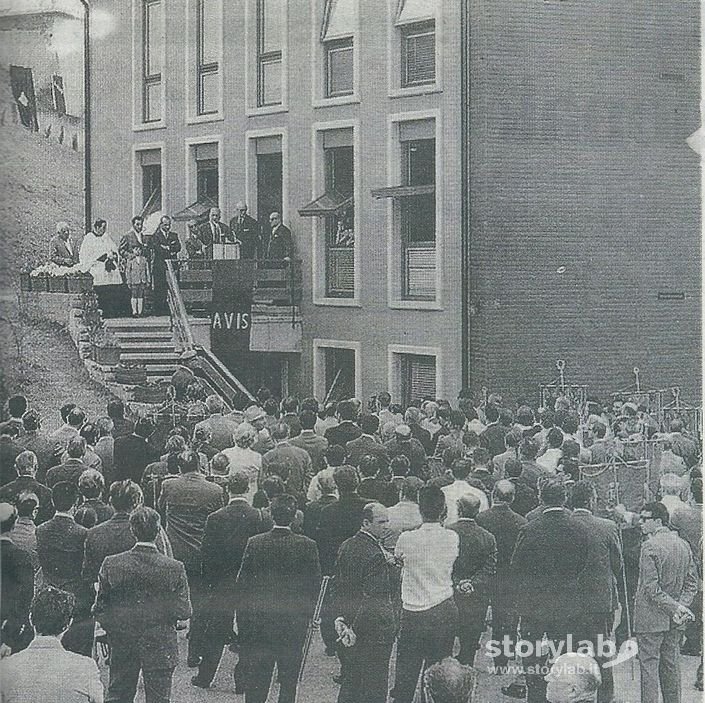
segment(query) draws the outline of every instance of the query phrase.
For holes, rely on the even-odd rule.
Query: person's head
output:
[[[13,504],[6,502],[0,502],[0,534],[5,534],[10,532],[14,526],[18,518],[18,513],[16,508]]]
[[[465,424],[466,418],[463,412],[459,410],[451,410],[449,416],[449,425],[450,429],[458,431],[462,430]]]
[[[470,430],[463,432],[463,437],[462,439],[463,443],[468,450],[473,450],[480,446],[480,442],[479,435],[475,431]]]
[[[74,519],[76,523],[88,529],[94,527],[98,521],[97,513],[92,507],[86,506],[79,506],[74,513]]]
[[[404,415],[404,420],[406,425],[410,426],[421,423],[422,415],[420,409],[412,406],[407,409]]]
[[[390,469],[393,476],[398,476],[405,477],[409,475],[410,471],[410,461],[405,455],[401,454],[392,458],[390,465]]]
[[[12,395],[8,401],[8,411],[11,417],[17,419],[21,419],[27,410],[28,406],[27,399],[21,395]]]
[[[97,427],[95,423],[91,422],[86,422],[83,426],[80,431],[80,436],[84,438],[88,446],[94,446],[97,441],[99,436]]]
[[[594,484],[588,480],[581,480],[574,484],[571,493],[570,502],[573,508],[578,508],[592,510],[597,500],[597,494]]]
[[[58,637],[68,629],[71,622],[75,606],[75,596],[71,593],[48,585],[37,592],[32,601],[30,612],[30,620],[38,636],[53,636]]]
[[[311,431],[314,429],[317,419],[316,413],[311,410],[302,410],[299,415],[299,419],[302,429],[306,431]]]
[[[69,238],[70,232],[70,228],[67,222],[60,221],[56,223],[56,232],[60,239],[65,241]]]
[[[159,228],[166,232],[169,232],[171,228],[171,219],[168,215],[163,215],[160,219]]]
[[[691,480],[690,489],[693,500],[697,505],[702,505],[703,499],[703,481],[702,477],[696,477]]]
[[[77,488],[73,483],[66,481],[62,481],[55,484],[52,489],[52,498],[56,512],[70,512],[76,506],[79,496]]]
[[[143,230],[144,220],[141,215],[135,215],[131,220],[131,224],[134,230],[139,233]]]
[[[504,479],[497,482],[494,486],[492,494],[494,504],[510,504],[514,501],[516,492],[515,484],[508,480]],[[506,470],[506,463],[505,465],[505,472]]]
[[[78,406],[74,403],[70,402],[61,406],[60,411],[60,415],[63,423],[67,424],[69,415],[73,409]]]
[[[290,428],[288,424],[284,422],[280,422],[275,425],[271,430],[272,439],[276,442],[282,442],[286,441],[289,437],[290,432]]]
[[[109,417],[105,416],[97,419],[95,423],[98,435],[99,438],[106,437],[111,435],[114,428],[114,421]]]
[[[244,471],[238,470],[229,476],[226,484],[228,493],[231,497],[242,496],[248,493],[249,489],[249,475]]]
[[[319,487],[323,495],[335,495],[337,492],[337,488],[335,480],[333,475],[328,473],[323,473],[319,476],[318,481]]]
[[[354,421],[356,416],[354,404],[349,400],[344,400],[339,402],[336,407],[336,414],[341,422],[344,421]]]
[[[365,478],[371,478],[377,475],[381,467],[381,462],[375,455],[364,455],[360,460],[358,468],[362,477]]]
[[[183,436],[179,435],[171,435],[166,441],[164,450],[167,455],[175,455],[179,454],[187,449],[187,443]]]
[[[565,433],[569,435],[574,435],[578,431],[579,425],[578,419],[575,415],[571,414],[564,418],[562,425],[562,428]]]
[[[23,428],[26,433],[33,433],[38,432],[41,428],[41,419],[38,414],[31,410],[23,416],[22,420]]]
[[[266,422],[266,413],[262,407],[255,405],[250,405],[245,411],[244,420],[258,431],[264,429]]]
[[[646,535],[650,534],[662,527],[669,525],[670,517],[668,510],[662,502],[652,502],[644,505],[640,511],[640,515],[639,520],[642,533]]]
[[[140,486],[136,483],[130,480],[117,481],[112,483],[109,490],[109,501],[116,512],[123,513],[127,513],[131,512],[143,502],[143,495]]]
[[[435,401],[426,401],[422,407],[422,411],[426,418],[431,419],[435,418],[437,415],[439,407]]]
[[[533,461],[536,457],[538,453],[538,446],[536,442],[530,439],[526,438],[520,442],[519,447],[520,456],[523,460],[528,461]]]
[[[70,439],[68,443],[67,450],[68,457],[74,459],[80,459],[85,456],[86,448],[86,441],[83,437],[79,436]]]
[[[508,449],[516,450],[517,449],[522,438],[520,433],[516,430],[512,430],[505,435],[504,439],[505,447]]]
[[[314,397],[307,397],[302,400],[300,406],[301,411],[309,411],[316,414],[320,411],[320,406],[318,400]]]
[[[236,210],[238,214],[238,216],[243,217],[247,214],[248,208],[247,204],[244,203],[240,201],[236,205]]]
[[[246,422],[242,422],[237,426],[233,435],[233,439],[238,448],[245,449],[251,448],[255,444],[257,437],[257,431],[253,426]]]
[[[290,396],[282,400],[281,407],[283,412],[287,414],[294,414],[298,413],[299,407],[299,402],[297,398]]]
[[[578,459],[580,452],[580,446],[576,440],[570,439],[565,439],[561,446],[563,457],[567,459]]]
[[[672,473],[666,473],[660,477],[660,485],[661,495],[678,496],[681,494],[684,488],[684,480],[676,474]]]
[[[19,476],[25,476],[34,477],[38,466],[38,461],[35,453],[28,450],[20,453],[15,459],[15,467]]]
[[[378,394],[377,398],[380,409],[384,409],[388,408],[391,403],[391,395],[387,391],[383,391]]]
[[[452,467],[455,461],[463,458],[463,452],[461,448],[457,447],[448,447],[443,450],[441,457],[444,469],[447,471],[452,471]]]
[[[194,436],[193,441],[195,445],[200,446],[211,443],[212,437],[212,433],[210,429],[204,426],[194,428]]]
[[[404,478],[401,487],[400,498],[405,501],[418,503],[419,493],[420,490],[424,485],[423,481],[418,477],[414,476],[408,476]]]
[[[456,480],[466,480],[472,469],[472,464],[470,460],[464,458],[460,458],[453,461],[451,468],[453,475]]]
[[[597,691],[602,682],[602,678],[599,665],[592,657],[584,654],[570,652],[558,656],[545,678],[547,683],[546,692],[546,700],[550,703],[587,703],[597,700]]]
[[[262,407],[265,414],[269,417],[279,418],[280,416],[279,408],[280,408],[279,404],[275,398],[269,398],[263,403]]]
[[[483,447],[480,447],[475,449],[473,453],[473,462],[476,469],[488,469],[491,459],[490,455],[488,450]]]
[[[114,420],[118,420],[124,418],[125,407],[123,401],[119,399],[115,399],[107,402],[107,416]]]
[[[206,398],[206,407],[210,415],[211,414],[220,414],[223,412],[224,404],[222,398],[218,395],[213,394]]]
[[[275,525],[282,527],[289,527],[295,518],[297,510],[296,498],[288,494],[284,493],[272,498],[270,506],[270,512]]]
[[[381,539],[385,535],[389,523],[389,519],[386,507],[378,502],[370,502],[364,506],[362,516],[362,529],[377,539]]]
[[[343,466],[347,455],[344,447],[340,445],[331,445],[324,451],[324,456],[327,466],[332,468]]]
[[[475,678],[471,668],[462,664],[452,657],[447,657],[431,666],[424,672],[423,683],[425,694],[425,698],[433,703],[471,703]]]
[[[146,439],[152,435],[154,431],[154,424],[152,420],[145,417],[138,420],[135,426],[135,434],[145,439]]]
[[[374,435],[378,431],[379,427],[379,419],[377,416],[370,414],[365,414],[360,417],[359,423],[361,430],[364,434],[370,435]]]
[[[215,476],[227,476],[229,472],[229,466],[230,462],[228,456],[221,452],[213,456],[210,462],[211,474]]]
[[[104,235],[106,231],[107,225],[107,221],[103,219],[96,219],[93,224],[93,228],[92,230],[95,235],[100,237]]]
[[[516,418],[517,423],[523,426],[527,427],[533,425],[534,421],[534,414],[531,408],[525,405],[523,405],[518,408]]]
[[[209,221],[215,223],[220,222],[221,214],[220,209],[216,207],[212,207],[209,211]]]
[[[160,518],[159,514],[156,510],[142,505],[131,512],[129,520],[130,529],[137,542],[154,542],[159,533],[160,523]]]
[[[23,491],[18,496],[16,502],[16,506],[18,518],[26,518],[35,519],[39,506],[39,499],[37,495],[30,491]]]
[[[405,443],[410,441],[412,437],[411,427],[407,424],[401,424],[396,427],[394,432],[396,441],[400,443]]]
[[[520,461],[516,459],[510,459],[505,462],[504,467],[504,471],[505,475],[509,478],[519,478],[523,470],[523,467]]]
[[[260,487],[262,492],[265,494],[270,501],[275,497],[284,493],[285,491],[285,486],[282,478],[278,475],[271,475],[263,480]],[[272,470],[277,470],[276,464]]]
[[[68,413],[67,420],[67,424],[72,427],[78,430],[82,427],[86,420],[86,416],[84,412],[79,408],[75,407]]]
[[[566,490],[564,485],[559,481],[552,480],[554,481],[547,481],[543,486],[540,492],[541,500],[546,507],[564,507],[566,500]]]
[[[272,229],[273,229],[281,225],[281,217],[280,213],[275,211],[270,214],[269,218],[269,222]]]
[[[550,448],[560,448],[563,442],[563,433],[557,428],[552,428],[547,435],[547,443]]]
[[[480,500],[475,494],[466,494],[457,499],[457,504],[458,516],[461,518],[472,519],[476,518],[480,510]]]
[[[607,430],[607,426],[601,422],[594,422],[592,425],[591,431],[595,439],[600,440],[605,438]]]
[[[5,423],[0,430],[0,435],[9,437],[13,439],[19,437],[20,433],[20,430],[16,423]]]
[[[186,449],[177,456],[177,463],[180,473],[184,474],[188,473],[199,472],[200,460],[198,453],[190,449]]]
[[[438,522],[443,518],[446,513],[445,495],[439,486],[432,485],[423,486],[419,491],[418,502],[421,515],[424,522]]]
[[[499,410],[496,406],[492,405],[487,405],[485,408],[485,417],[488,423],[493,423],[498,421],[500,415]]]
[[[105,488],[105,484],[103,476],[100,472],[94,469],[88,469],[79,476],[78,487],[80,493],[84,499],[95,499],[100,497],[103,493]]]
[[[336,468],[333,474],[335,483],[339,493],[342,495],[352,493],[358,488],[358,476],[356,470],[350,466],[341,466]]]

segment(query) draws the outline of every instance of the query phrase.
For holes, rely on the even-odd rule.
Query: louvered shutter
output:
[[[404,69],[403,82],[405,86],[435,82],[435,32],[433,23],[425,27],[412,30],[404,30],[403,45],[404,57],[403,55]]]
[[[327,279],[328,295],[347,297],[352,297],[354,290],[354,248],[329,248],[328,253],[328,271]]]
[[[436,294],[436,257],[435,246],[427,247],[409,247],[405,250],[406,258],[405,266],[406,296],[412,298],[434,299]]]
[[[435,357],[422,355],[405,355],[402,368],[403,376],[402,394],[404,402],[407,405],[415,400],[420,400],[427,397],[436,398],[436,362]]]

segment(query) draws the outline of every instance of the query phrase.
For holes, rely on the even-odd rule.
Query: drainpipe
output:
[[[79,0],[84,8],[84,25],[83,40],[84,64],[83,68],[84,74],[84,212],[86,227],[86,231],[90,231],[92,224],[92,211],[91,184],[91,106],[90,83],[90,9],[89,0]]]
[[[470,317],[470,273],[471,251],[470,155],[471,148],[470,139],[470,101],[471,79],[470,42],[470,0],[462,0],[461,5],[461,316],[461,359],[462,387],[467,388],[471,385],[470,348],[471,322]]]

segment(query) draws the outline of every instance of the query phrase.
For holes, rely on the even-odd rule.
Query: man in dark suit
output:
[[[362,431],[354,422],[356,415],[355,407],[351,401],[347,400],[343,400],[338,403],[336,407],[336,413],[339,423],[337,426],[328,428],[325,432],[325,436],[330,446],[335,445],[346,447],[347,442],[356,439],[361,436]]]
[[[358,494],[369,502],[379,502],[388,507],[395,505],[399,499],[399,494],[395,484],[385,478],[388,471],[388,464],[383,464],[381,459],[373,455],[366,455],[361,458],[359,466],[359,473],[362,478],[358,487]]]
[[[154,310],[156,315],[168,314],[167,295],[167,266],[166,261],[176,259],[177,255],[181,249],[181,244],[178,234],[171,229],[171,218],[167,215],[162,215],[158,229],[148,238],[149,253],[152,264],[152,277],[154,293]]]
[[[375,456],[386,464],[389,464],[389,456],[384,446],[378,438],[377,433],[379,426],[379,418],[374,415],[361,415],[359,422],[361,433],[359,437],[348,442],[346,448],[348,454],[347,463],[353,466],[358,467],[363,456],[370,455]]]
[[[489,451],[491,458],[504,452],[506,448],[505,439],[507,428],[500,423],[500,410],[496,407],[489,404],[485,410],[485,414],[488,424],[485,430],[481,433],[480,438],[481,445]]]
[[[113,481],[131,480],[140,485],[147,464],[157,459],[147,440],[154,431],[154,426],[151,420],[147,418],[140,418],[136,424],[132,434],[116,438],[114,445],[114,462]]]
[[[13,654],[25,648],[32,639],[33,634],[29,619],[29,613],[34,587],[34,571],[29,553],[15,545],[10,538],[10,533],[18,517],[16,507],[3,501],[0,505],[0,556],[2,567],[0,571],[0,651],[4,656],[9,653]]]
[[[293,258],[294,252],[293,238],[290,229],[282,224],[281,214],[278,212],[271,212],[269,219],[271,230],[267,244],[265,259],[276,260],[290,259]]]
[[[596,645],[599,634],[607,639],[612,633],[615,612],[619,604],[617,594],[617,584],[621,574],[622,559],[617,526],[613,520],[597,517],[592,513],[598,497],[593,482],[584,480],[576,483],[572,490],[571,496],[572,512],[571,519],[585,527],[588,540],[588,553],[587,562],[579,577],[578,592],[580,596],[575,613],[576,619],[580,621],[576,635],[579,641],[588,640],[594,643],[597,663],[603,663]],[[614,688],[612,668],[602,667],[602,683],[598,693],[597,703],[609,703],[613,700]]]
[[[0,431],[0,486],[9,483],[17,478],[17,473],[14,465],[16,458],[24,449],[17,441],[19,433],[17,426],[11,424],[7,424]]]
[[[31,493],[36,495],[39,501],[38,511],[34,520],[37,525],[41,524],[51,518],[55,514],[51,491],[48,487],[36,480],[37,458],[33,451],[25,451],[18,455],[15,461],[15,467],[18,474],[18,478],[0,488],[0,502],[15,503],[21,493]]]
[[[568,633],[573,631],[579,578],[587,560],[588,542],[585,528],[564,509],[566,491],[563,483],[551,482],[543,488],[541,497],[545,507],[541,515],[521,528],[512,559],[511,567],[517,581],[518,609],[522,623],[521,638],[533,643],[541,641],[544,633],[557,646],[566,642]],[[527,703],[544,703],[546,682],[539,673],[526,673]],[[523,661],[534,672],[542,660],[540,652],[534,652]]]
[[[406,456],[409,461],[411,474],[423,479],[426,479],[428,465],[426,455],[423,447],[420,441],[413,437],[411,429],[407,424],[397,425],[394,431],[394,437],[385,443],[384,446],[390,458],[393,459],[397,456],[402,455]]]
[[[493,504],[490,509],[482,512],[477,516],[477,523],[495,537],[497,548],[497,560],[496,573],[490,585],[490,600],[492,608],[492,639],[501,642],[506,635],[515,644],[518,620],[514,579],[510,566],[519,531],[527,522],[525,518],[513,511],[512,507],[515,496],[515,485],[507,479],[496,482],[493,492]],[[498,668],[506,666],[508,662],[507,657],[502,653],[494,658],[494,666]]]
[[[311,458],[313,474],[316,474],[327,467],[325,456],[325,452],[329,445],[327,439],[317,434],[314,430],[317,419],[317,414],[309,410],[303,410],[300,414],[299,419],[301,427],[301,432],[297,436],[290,439],[290,443],[294,446],[305,450]]]
[[[301,507],[305,504],[306,494],[314,472],[310,455],[304,450],[291,444],[289,440],[289,425],[279,421],[271,430],[272,437],[275,442],[275,447],[263,455],[260,481],[272,475],[279,475],[285,483],[286,491],[297,498]]]
[[[230,220],[230,229],[232,234],[235,239],[240,241],[240,259],[256,259],[261,251],[262,243],[262,237],[259,223],[247,214],[248,206],[242,202],[238,202],[236,206],[237,215]]]
[[[296,512],[295,497],[284,494],[272,500],[271,511],[275,526],[268,533],[251,537],[247,544],[237,579],[238,619],[245,693],[247,703],[264,703],[268,695],[274,664],[277,664],[280,686],[279,703],[294,703],[303,645],[309,620],[313,614],[321,579],[321,571],[315,542],[291,531],[290,526]]]
[[[65,222],[58,222],[56,226],[56,235],[51,239],[50,246],[50,260],[55,264],[61,266],[70,267],[78,263],[78,256],[79,252],[78,248],[71,238],[69,225]]]
[[[78,436],[71,439],[68,444],[67,451],[68,456],[64,462],[52,468],[47,472],[46,479],[46,483],[49,488],[53,488],[58,482],[69,482],[78,487],[78,481],[82,473],[90,468],[84,461],[87,446],[86,441],[83,437]]]
[[[41,431],[41,421],[38,415],[34,411],[30,411],[22,418],[24,432],[17,441],[25,451],[32,451],[36,456],[38,464],[37,469],[37,475],[45,479],[47,471],[55,464],[55,443],[46,434]]]
[[[333,474],[326,472],[321,473],[318,477],[318,484],[321,494],[320,498],[309,503],[304,510],[304,520],[303,531],[305,535],[315,540],[317,535],[321,514],[324,508],[338,500],[337,489]]]
[[[434,447],[433,440],[429,431],[422,427],[421,423],[423,418],[423,415],[420,409],[412,406],[407,409],[404,416],[404,423],[410,428],[412,437],[420,443],[423,448],[426,455],[432,455]]]
[[[92,593],[85,588],[81,576],[81,568],[84,552],[85,542],[88,530],[74,521],[73,513],[77,505],[79,496],[76,486],[70,482],[60,482],[54,485],[52,493],[56,514],[48,521],[37,527],[36,533],[38,558],[45,580],[52,586],[73,593],[76,598],[76,606],[73,623],[63,638],[65,649],[87,656],[91,655],[93,643],[93,623],[90,617],[90,608]]]
[[[249,475],[243,471],[238,471],[227,478],[228,505],[208,515],[201,549],[203,578],[208,591],[205,600],[207,605],[204,609],[204,642],[201,652],[202,659],[197,674],[192,680],[193,685],[205,688],[209,687],[218,667],[223,648],[231,640],[233,618],[236,607],[234,588],[237,575],[249,537],[270,530],[273,525],[268,514],[254,508],[248,502],[246,496],[249,490]]]
[[[384,550],[380,542],[389,527],[386,507],[374,501],[364,506],[361,530],[342,544],[336,563],[331,610],[335,617],[336,627],[341,633],[341,646],[338,651],[343,665],[341,687],[337,703],[386,703],[388,694],[388,677],[389,661],[398,626],[397,612],[394,603],[399,575],[392,555]],[[347,627],[356,635],[354,645],[345,634]]]
[[[469,494],[459,498],[457,502],[459,520],[446,527],[459,535],[459,554],[453,567],[454,598],[458,611],[458,632],[460,643],[460,651],[457,658],[460,663],[472,666],[479,645],[480,637],[485,628],[485,619],[490,597],[490,587],[496,573],[497,555],[497,544],[494,536],[475,521],[481,507],[479,497]]]
[[[517,459],[508,459],[505,463],[504,468],[505,478],[510,481],[514,486],[514,498],[510,508],[521,516],[525,516],[538,506],[538,499],[536,490],[529,485],[524,477],[524,470],[521,462]]]
[[[212,245],[216,244],[233,243],[234,239],[229,227],[221,221],[221,210],[217,207],[213,207],[209,209],[208,220],[199,226],[196,231],[198,237],[211,253],[212,257]]]
[[[144,681],[146,702],[169,702],[173,672],[178,660],[176,621],[190,618],[191,608],[187,579],[183,564],[159,553],[155,544],[159,531],[160,517],[152,508],[139,507],[130,515],[130,527],[136,541],[135,546],[129,551],[106,557],[99,572],[99,585],[93,612],[107,633],[111,651],[108,700],[133,701],[141,669]]]

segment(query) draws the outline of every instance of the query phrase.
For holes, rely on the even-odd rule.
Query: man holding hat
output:
[[[252,449],[262,455],[274,448],[274,442],[269,431],[266,427],[266,413],[259,405],[251,405],[245,410],[244,421],[253,427],[257,432],[257,437]]]

